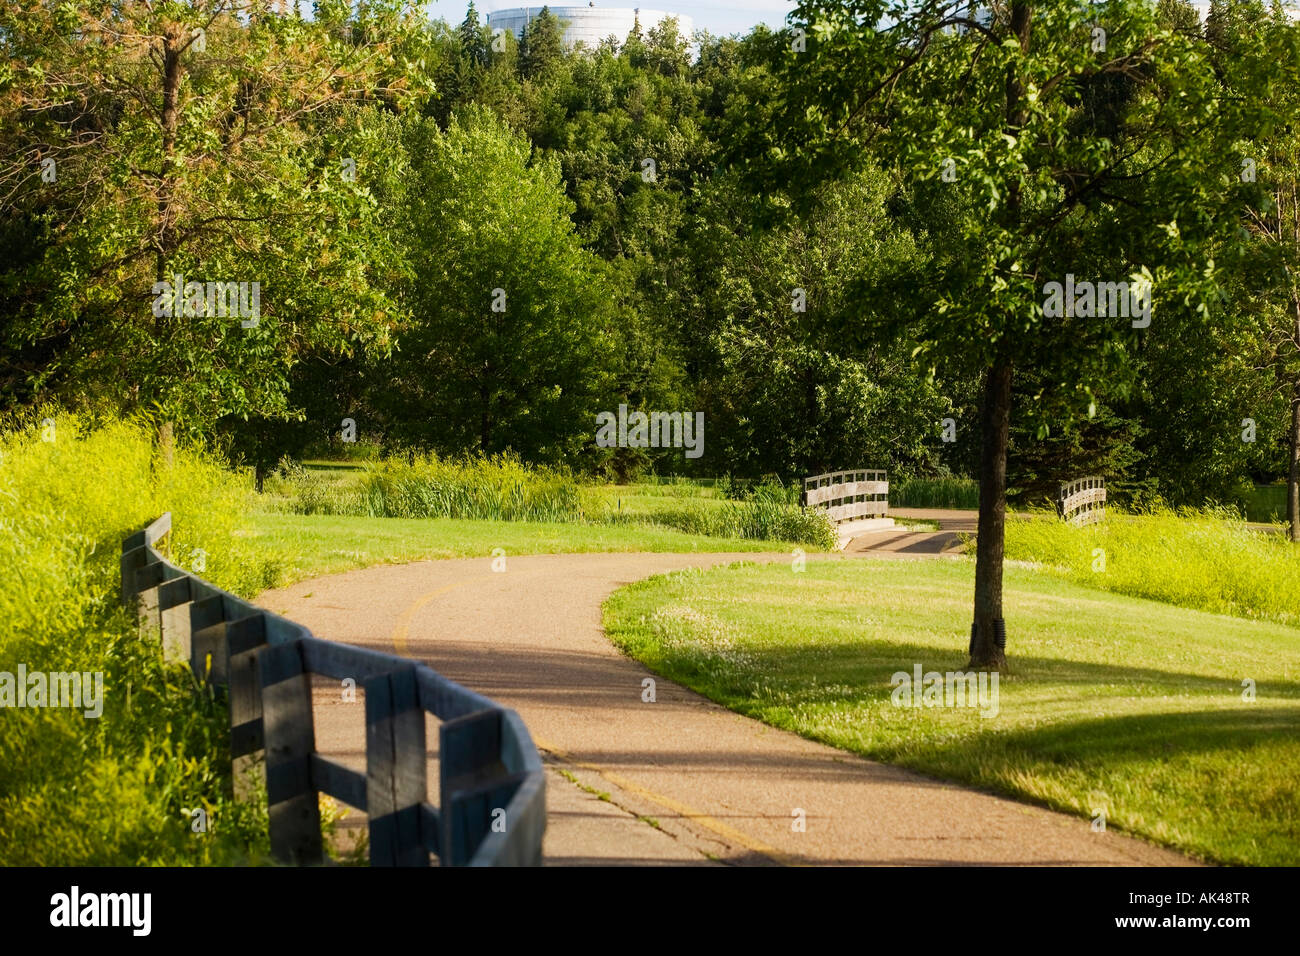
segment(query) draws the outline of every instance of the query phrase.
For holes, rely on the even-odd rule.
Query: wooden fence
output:
[[[820,507],[825,509],[833,521],[839,523],[865,517],[884,517],[888,511],[888,484],[886,470],[857,470],[835,472],[809,477],[804,480],[803,504],[809,507]]]
[[[1075,525],[1083,525],[1103,520],[1105,516],[1106,489],[1102,477],[1090,476],[1061,485],[1058,500],[1058,509],[1063,519]]]
[[[188,662],[199,680],[228,691],[231,751],[237,797],[265,784],[272,854],[281,862],[306,866],[325,862],[318,794],[323,792],[368,814],[371,865],[428,866],[433,853],[442,865],[539,865],[546,820],[544,770],[531,737],[517,714],[409,659],[316,638],[305,627],[230,595],[167,561],[153,546],[172,529],[169,512],[123,542],[121,561],[123,605],[137,608],[142,631],[159,635],[167,659]],[[359,773],[316,752],[312,705],[311,675],[353,681],[364,693],[366,773]],[[427,803],[426,712],[438,718],[439,804]]]

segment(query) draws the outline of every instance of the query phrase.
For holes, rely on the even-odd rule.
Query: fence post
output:
[[[157,600],[163,657],[168,662],[189,662],[191,646],[190,617],[189,604],[192,598],[191,579],[187,574],[161,583],[158,589]]]
[[[152,631],[161,635],[160,588],[167,582],[179,578],[183,573],[162,561],[153,561],[136,570],[134,574],[134,586],[135,602],[141,634]]]
[[[220,594],[195,599],[189,604],[190,666],[195,676],[200,682],[222,686],[228,682],[228,663],[229,653],[226,646],[225,600]]]
[[[258,655],[266,643],[265,616],[260,613],[225,623],[225,635],[229,689],[230,738],[234,795],[240,800],[256,798],[265,788],[265,765],[261,682]]]
[[[143,542],[143,532],[127,540],[124,544],[120,562],[121,584],[121,599],[123,607],[130,608],[135,605],[137,593],[137,572],[157,560],[150,548],[142,545],[126,547],[137,538]]]
[[[441,781],[440,810],[443,832],[440,842],[442,864],[449,866],[465,865],[471,860],[480,844],[498,822],[508,828],[512,821],[503,819],[505,810],[513,795],[528,778],[528,773],[510,773],[502,761],[503,720],[505,712],[497,708],[477,712],[441,724],[439,759]]]
[[[521,866],[541,866],[543,841],[546,825],[546,779],[544,769],[523,721],[515,711],[505,711],[502,718],[502,760],[507,770],[528,775],[510,801],[511,809],[517,815],[508,821],[508,834],[500,860],[504,865]]]
[[[260,653],[258,663],[262,693],[262,718],[266,757],[266,776],[271,853],[279,861],[296,866],[323,863],[323,847],[318,793],[312,783],[311,760],[315,747],[310,678],[302,660],[300,640],[267,647]]]
[[[370,861],[372,866],[429,866],[429,858],[422,832],[421,807],[426,798],[426,774],[425,715],[419,702],[415,667],[410,666],[368,679],[365,683],[366,757],[366,806],[369,823]]]

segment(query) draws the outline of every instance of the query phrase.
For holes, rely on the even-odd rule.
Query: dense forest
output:
[[[1238,500],[1248,486],[1295,475],[1300,421],[1300,90],[1294,83],[1296,33],[1275,3],[1216,3],[1205,25],[1182,0],[1110,5],[1109,48],[1079,13],[1039,13],[1071,78],[1020,91],[1040,134],[1032,145],[1005,134],[1008,118],[983,108],[986,90],[1007,94],[997,45],[963,81],[931,65],[899,95],[865,97],[851,64],[878,65],[852,24],[875,23],[884,4],[846,0],[801,4],[787,29],[723,38],[656,27],[588,49],[565,50],[560,22],[544,10],[521,39],[492,33],[473,10],[451,26],[400,0],[320,0],[307,18],[265,2],[54,3],[0,0],[0,406],[22,416],[52,407],[156,421],[161,444],[202,439],[257,470],[352,439],[393,452],[500,453],[622,480],[646,472],[789,479],[839,467],[883,467],[900,476],[977,475],[987,415],[1006,386],[1008,491],[1032,499],[1081,474],[1103,473],[1122,497],[1195,505]],[[1035,316],[994,327],[990,314],[1013,315],[1064,262],[1083,278],[1125,279],[1149,266],[1154,292],[1149,326]],[[620,408],[704,414],[704,452],[598,445],[596,416]],[[922,43],[962,48],[989,41],[979,21],[935,18]],[[1012,166],[1024,171],[1024,191],[1008,197],[998,184]],[[969,56],[927,58],[966,70]]]

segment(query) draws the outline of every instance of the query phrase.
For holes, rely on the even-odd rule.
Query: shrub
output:
[[[234,592],[250,596],[264,584],[265,570],[242,546],[239,535],[249,496],[247,485],[200,451],[177,449],[171,468],[157,466],[148,429],[123,421],[94,426],[85,419],[44,413],[55,420],[52,431],[32,420],[4,422],[0,436],[0,671],[103,673],[102,716],[92,719],[71,708],[4,708],[0,748],[0,842],[7,865],[183,864],[233,862],[260,858],[264,848],[264,809],[226,800],[230,760],[224,741],[228,718],[224,706],[197,691],[186,666],[164,664],[157,646],[140,640],[118,598],[120,540],[168,509],[173,512],[172,560],[185,565],[205,552],[204,577]],[[183,809],[205,808],[211,826],[206,834],[193,833]]]
[[[364,472],[357,469],[345,470],[341,469],[329,470],[309,469],[285,457],[265,483],[262,505],[269,510],[284,510],[290,513],[308,515],[361,515],[365,513],[361,488]]]

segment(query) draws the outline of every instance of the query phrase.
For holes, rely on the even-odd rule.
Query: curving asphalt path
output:
[[[601,604],[616,588],[656,573],[741,560],[789,560],[782,554],[612,554],[508,556],[505,572],[494,572],[490,558],[435,561],[369,568],[308,581],[261,595],[258,603],[307,625],[317,636],[409,655],[520,713],[548,764],[548,828],[544,850],[547,864],[1004,864],[1185,865],[1192,862],[1179,854],[1110,832],[1093,833],[1088,822],[867,760],[742,717],[660,677],[653,704],[641,699],[647,669],[618,653],[601,631]],[[357,769],[365,770],[363,704],[342,702],[338,683],[316,679],[315,705],[317,749]],[[430,793],[436,793],[436,753],[430,753]],[[807,823],[801,832],[793,822],[800,809]]]

